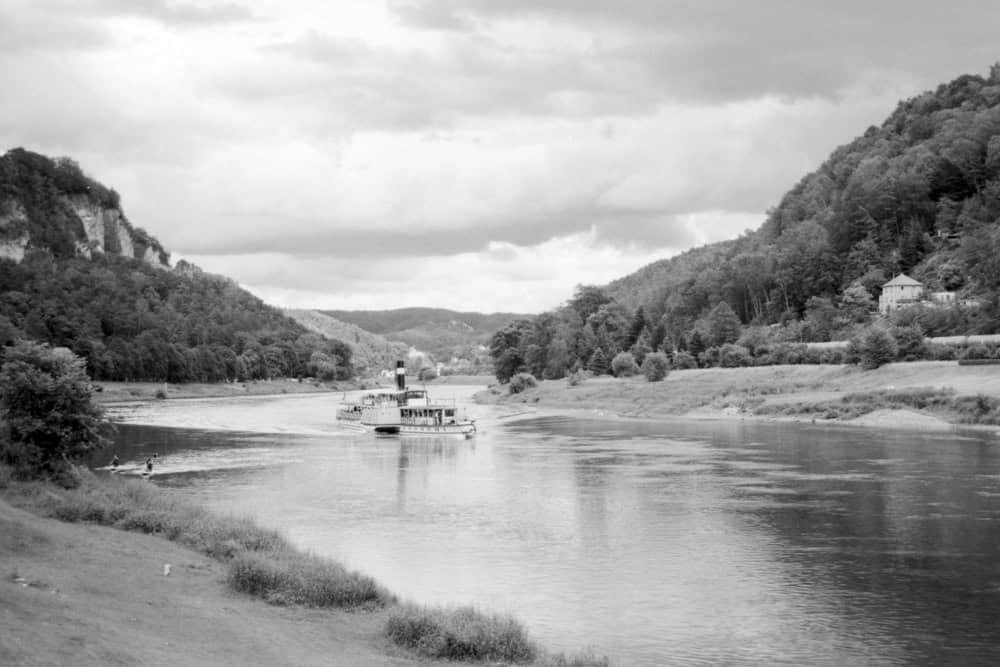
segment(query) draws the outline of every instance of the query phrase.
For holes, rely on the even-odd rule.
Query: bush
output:
[[[890,328],[890,333],[896,341],[897,347],[897,359],[904,361],[914,361],[926,358],[927,354],[927,348],[925,338],[923,332],[919,326],[914,325],[912,326],[898,326]]]
[[[857,338],[856,342],[852,342],[857,351],[860,365],[864,370],[872,370],[892,361],[897,357],[897,347],[896,342],[891,333],[884,328],[873,326],[862,331]]]
[[[620,352],[613,358],[611,366],[615,377],[631,376],[637,373],[639,369],[636,363],[634,356],[629,352]]]
[[[433,380],[437,378],[438,376],[434,368],[428,367],[424,367],[419,371],[418,376],[418,380],[421,382],[425,382]]]
[[[436,659],[524,663],[533,661],[538,655],[538,648],[528,637],[524,628],[515,619],[504,616],[483,614],[468,606],[452,610],[419,608],[413,605],[401,605],[391,613],[386,628],[386,633],[393,642],[416,651],[422,655]]]
[[[959,355],[959,359],[965,360],[970,359],[986,359],[991,358],[990,351],[984,344],[975,343],[965,347]]]
[[[649,382],[655,382],[662,381],[667,376],[670,365],[667,356],[661,352],[655,352],[646,355],[642,367],[643,374]]]
[[[940,361],[949,360],[954,360],[958,358],[959,351],[955,346],[938,343],[931,343],[927,345],[927,358]]]
[[[751,365],[751,356],[749,350],[743,346],[727,343],[722,346],[719,350],[719,365],[725,368],[745,367]]]
[[[695,359],[691,354],[685,351],[678,351],[673,356],[673,361],[672,366],[676,369],[691,369],[699,367]]]
[[[0,368],[0,407],[8,428],[8,438],[0,456],[14,466],[41,472],[58,473],[64,470],[71,461],[104,444],[106,439],[101,435],[103,411],[92,400],[92,386],[86,373],[84,360],[65,348],[52,348],[47,345],[26,341],[21,341],[5,350],[3,364]]]
[[[578,370],[574,372],[567,376],[567,382],[568,386],[576,386],[582,383],[589,377],[586,371],[582,370]]]
[[[698,355],[698,361],[700,366],[704,368],[717,367],[719,364],[720,347],[709,347]]]
[[[537,387],[537,381],[535,377],[528,373],[518,373],[511,378],[508,387],[509,394],[517,394],[522,392],[529,388]]]

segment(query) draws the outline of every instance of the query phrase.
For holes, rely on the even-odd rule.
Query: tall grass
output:
[[[423,608],[404,603],[391,612],[385,632],[395,643],[410,648],[427,657],[441,659],[475,661],[501,661],[519,663],[532,662],[539,654],[539,649],[528,637],[524,627],[511,617],[481,613],[470,607],[453,609]]]
[[[301,604],[316,607],[380,607],[396,599],[369,577],[347,570],[340,564],[296,551],[285,551],[277,554],[263,554],[255,552],[240,553],[231,561],[227,581],[232,589],[261,597],[274,604]]]

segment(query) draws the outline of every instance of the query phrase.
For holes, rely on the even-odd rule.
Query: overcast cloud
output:
[[[74,157],[93,176],[120,191],[129,219],[155,234],[173,254],[232,277],[277,306],[383,308],[422,305],[481,311],[540,311],[566,300],[576,284],[603,283],[688,247],[737,235],[760,224],[768,207],[834,148],[887,117],[897,102],[966,72],[984,73],[1000,56],[995,34],[1000,4],[961,0],[944,5],[904,2],[694,2],[655,0],[266,0],[255,2],[140,0],[16,0],[0,6],[0,145]]]

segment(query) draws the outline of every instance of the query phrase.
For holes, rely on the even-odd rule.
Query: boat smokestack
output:
[[[401,360],[397,360],[396,365],[396,384],[398,390],[404,390],[406,387],[405,370],[405,362]]]

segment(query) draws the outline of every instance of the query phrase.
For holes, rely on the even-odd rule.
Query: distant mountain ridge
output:
[[[526,318],[530,315],[507,313],[494,313],[460,312],[438,308],[414,307],[379,311],[323,310],[319,312],[340,321],[355,325],[365,330],[382,336],[391,341],[398,341],[430,354],[435,361],[446,363],[453,357],[471,362],[477,359],[483,362],[486,358],[481,348],[487,344],[493,332],[516,320]]]

